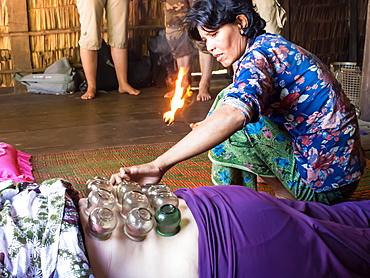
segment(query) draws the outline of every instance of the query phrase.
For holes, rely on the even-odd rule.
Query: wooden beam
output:
[[[13,69],[32,69],[29,38],[27,34],[22,36],[15,36],[17,37],[10,36],[10,40],[12,52]],[[14,1],[7,1],[9,20],[8,18],[9,26],[9,33],[16,32],[21,32],[29,30],[28,25],[28,19],[27,0],[20,0]],[[26,92],[26,87],[15,80],[14,93]]]
[[[44,31],[21,31],[9,33],[0,33],[0,37],[4,37],[35,36],[40,36],[54,34],[58,34],[65,33],[63,34],[70,33],[80,32],[80,27],[72,27],[68,29],[42,30]],[[163,25],[144,25],[146,26],[140,25],[142,26],[129,26],[128,29],[131,30],[153,30],[151,29],[157,30],[166,27]],[[102,33],[107,33],[108,29],[101,29]]]
[[[370,2],[369,0],[367,9],[366,28],[364,48],[363,62],[362,75],[361,89],[360,94],[360,107],[361,114],[360,119],[366,121],[370,121],[370,108],[369,110],[370,104]]]

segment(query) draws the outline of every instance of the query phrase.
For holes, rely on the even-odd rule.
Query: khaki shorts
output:
[[[277,0],[252,0],[253,4],[256,5],[256,9],[259,14],[266,22],[266,26],[265,28],[266,32],[274,34],[281,34],[281,32],[284,26],[287,19],[286,12]]]
[[[89,50],[99,50],[102,44],[101,25],[104,11],[105,9],[108,27],[108,44],[114,47],[124,49],[122,48],[127,48],[128,18],[130,0],[77,0],[76,4],[80,15],[81,33],[79,44],[82,47]]]

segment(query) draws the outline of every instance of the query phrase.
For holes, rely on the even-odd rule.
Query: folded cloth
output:
[[[15,187],[11,188],[8,184],[1,186],[0,197],[3,205],[0,214],[0,277],[93,277],[83,245],[78,223],[78,214],[73,202],[66,190],[71,190],[71,185],[59,179],[42,182],[41,185],[29,182],[24,182]]]
[[[7,180],[12,180],[15,182],[30,181],[34,181],[32,173],[32,166],[30,161],[31,155],[17,150],[12,146],[6,143],[0,142],[0,182]]]
[[[218,277],[222,278],[235,277],[363,277],[369,277],[370,269],[370,200],[358,202],[348,202],[329,206],[318,203],[278,199],[264,192],[259,192],[242,186],[224,185],[226,186],[202,187],[191,189],[179,189],[174,193],[184,199],[191,211],[197,223],[199,231],[198,245],[199,249],[199,277]]]

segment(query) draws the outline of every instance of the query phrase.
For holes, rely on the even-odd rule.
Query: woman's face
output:
[[[247,37],[240,35],[240,24],[236,23],[229,23],[231,24],[226,24],[221,27],[216,31],[212,31],[205,28],[203,29],[198,26],[198,30],[202,40],[206,42],[207,50],[225,67],[229,67],[236,61],[240,58],[245,51],[247,46]]]

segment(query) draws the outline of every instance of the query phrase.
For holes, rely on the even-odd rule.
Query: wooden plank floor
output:
[[[96,99],[88,101],[80,99],[81,92],[69,95],[41,95],[28,93],[18,94],[0,94],[0,142],[5,142],[20,150],[32,155],[61,152],[65,151],[89,149],[127,145],[166,142],[176,142],[186,135],[191,129],[185,123],[176,121],[174,125],[168,126],[163,122],[163,113],[170,109],[169,99],[162,98],[167,88],[144,88],[140,96],[133,96],[126,94],[120,94],[116,91],[106,92],[101,92]],[[196,101],[194,97],[186,106],[182,115],[178,116],[177,120],[187,122],[194,122],[202,120],[206,115],[213,101],[202,102]],[[230,84],[231,80],[223,76],[213,76],[211,86],[211,92],[213,99],[220,90]],[[362,143],[368,158],[370,158],[370,122],[359,121],[363,132]]]
[[[5,142],[20,150],[32,155],[61,152],[71,150],[79,150],[137,144],[164,142],[175,142],[179,140],[189,132],[190,128],[184,122],[176,122],[168,127],[163,120],[163,113],[170,110],[170,100],[162,96],[166,93],[166,88],[144,88],[139,96],[133,96],[126,94],[120,94],[116,91],[100,92],[95,100],[80,100],[81,92],[68,95],[41,95],[29,93],[19,94],[0,94],[0,142]],[[186,122],[195,122],[204,119],[213,101],[200,102],[195,100],[195,94],[187,103],[183,113],[175,119]],[[230,84],[230,79],[223,76],[212,79],[211,93],[214,98],[220,90]]]

